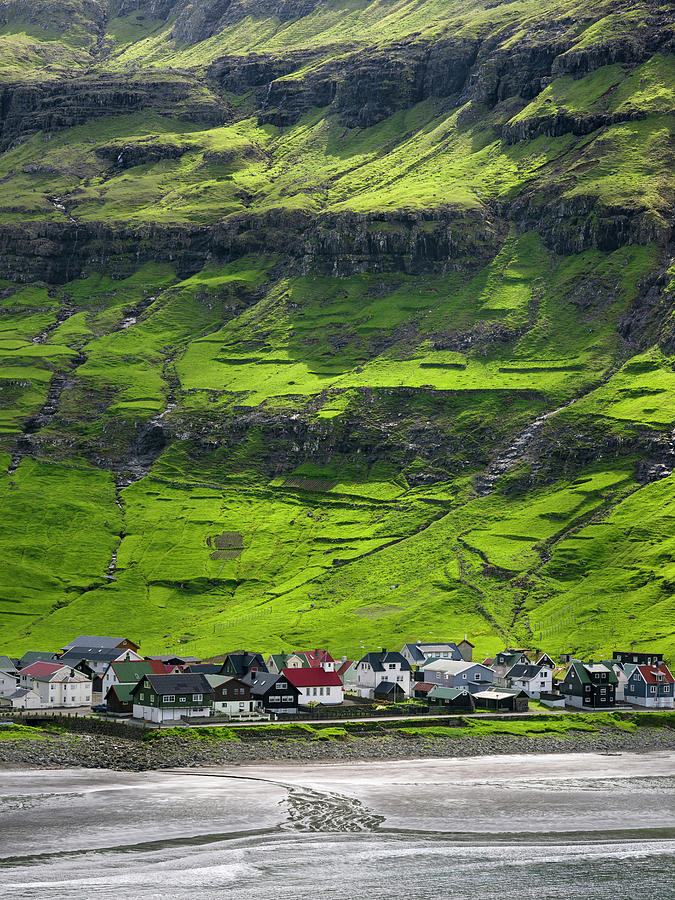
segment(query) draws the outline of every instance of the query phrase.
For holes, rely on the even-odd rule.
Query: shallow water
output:
[[[145,773],[120,773],[86,770],[0,771],[0,881],[3,898],[152,898],[262,900],[269,898],[404,898],[578,898],[586,900],[668,900],[675,895],[675,753],[643,755],[558,754],[329,765],[267,765]]]

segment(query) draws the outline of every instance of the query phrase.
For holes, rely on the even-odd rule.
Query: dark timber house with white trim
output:
[[[159,675],[147,674],[132,690],[134,718],[160,723],[168,721],[179,721],[185,718],[211,716],[213,703],[213,689],[203,674],[183,674]]]
[[[603,663],[595,663],[591,660],[587,663],[575,659],[571,661],[559,687],[560,693],[565,696],[565,700],[568,705],[586,709],[605,709],[615,706],[617,679],[615,672]]]

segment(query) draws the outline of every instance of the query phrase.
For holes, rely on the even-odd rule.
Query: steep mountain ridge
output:
[[[56,643],[72,631],[118,630],[124,620],[148,649],[183,643],[200,652],[250,640],[267,649],[318,641],[350,654],[370,643],[464,630],[486,653],[507,640],[601,653],[618,642],[673,644],[674,323],[671,247],[673,222],[673,26],[668,3],[652,2],[341,2],[186,2],[4,0],[0,8],[0,435],[7,473],[0,488],[8,511],[0,539],[8,564],[0,592],[1,629],[7,646]],[[218,546],[219,534],[240,534],[237,546]]]

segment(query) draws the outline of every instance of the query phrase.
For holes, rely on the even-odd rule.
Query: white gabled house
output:
[[[327,671],[322,667],[311,667],[306,668],[286,668],[281,671],[287,679],[299,692],[299,705],[308,705],[312,703],[323,705],[338,705],[342,703],[344,698],[344,686],[338,674],[334,671]]]
[[[68,666],[64,666],[57,662],[37,662],[20,671],[20,688],[35,692],[40,697],[40,708],[90,706],[92,701],[92,681],[86,675]]]
[[[384,648],[382,651],[368,653],[359,660],[356,669],[356,689],[360,696],[370,699],[374,698],[376,688],[381,689],[382,684],[397,686],[403,693],[404,697],[409,697],[411,688],[411,664],[398,652],[389,652]]]
[[[545,665],[516,664],[507,672],[505,677],[508,688],[524,691],[530,698],[538,699],[541,693],[550,693],[552,689],[552,669]]]

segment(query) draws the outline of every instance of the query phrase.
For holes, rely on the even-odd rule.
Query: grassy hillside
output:
[[[4,514],[0,522],[0,644],[7,652],[58,646],[74,633],[128,632],[148,653],[179,646],[206,655],[244,644],[267,650],[326,644],[340,654],[429,637],[468,638],[485,654],[509,642],[597,655],[620,645],[675,650],[675,315],[672,259],[674,65],[668,5],[660,2],[382,2],[117,0],[59,3],[4,0],[0,4],[0,482]]]

